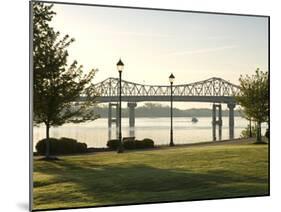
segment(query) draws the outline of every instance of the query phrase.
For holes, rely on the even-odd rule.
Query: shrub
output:
[[[143,140],[135,140],[135,146],[137,149],[140,148],[144,148],[144,144]]]
[[[87,152],[87,144],[78,142],[74,139],[62,137],[63,138],[58,139],[54,138],[49,138],[50,148],[50,154],[56,154],[54,155],[63,154],[84,153]],[[45,154],[46,150],[46,140],[48,139],[41,139],[36,145],[36,149],[39,154]]]
[[[146,147],[149,148],[155,147],[154,146],[154,141],[152,139],[146,138],[142,140],[144,141],[142,142],[144,142]]]
[[[146,138],[142,140],[135,140],[136,149],[137,148],[150,148],[154,147],[154,141],[151,139]]]
[[[41,139],[43,140],[39,140],[35,147],[37,152],[37,153],[41,155],[46,153],[46,139]],[[51,146],[53,150],[54,148],[54,146],[59,140],[55,138],[49,138],[50,148]],[[51,151],[50,152],[51,154]]]
[[[129,137],[130,138],[124,138],[123,141],[123,147],[126,149],[135,149],[150,148],[154,147],[154,141],[152,139],[146,138],[142,140],[135,140],[133,136],[133,138]],[[119,140],[117,139],[111,139],[113,140],[109,140],[107,143],[108,148],[112,150],[117,150],[119,144]]]
[[[112,150],[117,150],[117,149],[119,145],[119,139],[110,139],[112,140],[108,140],[107,145],[108,148]]]
[[[125,149],[135,149],[136,148],[135,141],[136,140],[130,139],[124,139],[123,144]]]

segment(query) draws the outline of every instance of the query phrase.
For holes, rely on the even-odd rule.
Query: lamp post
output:
[[[121,123],[121,118],[122,120],[121,113],[121,108],[122,110],[121,103],[121,96],[122,84],[121,86],[122,73],[124,66],[124,65],[120,58],[117,64],[117,69],[119,73],[119,140],[118,153],[122,153],[124,151],[123,146],[122,140]]]
[[[171,73],[170,77],[169,75],[170,87],[171,90],[170,94],[171,92],[170,99],[171,104],[170,111],[171,124],[170,135],[170,146],[174,146],[173,137],[173,83],[175,78],[173,74]]]

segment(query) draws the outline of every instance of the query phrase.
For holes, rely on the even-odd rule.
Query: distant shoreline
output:
[[[170,117],[170,107],[168,106],[164,106],[160,104],[156,104],[148,103],[143,106],[136,107],[135,110],[135,117],[166,117]],[[174,109],[173,107],[173,116],[176,117],[212,117],[212,109],[206,108],[198,108],[184,109],[180,109],[175,107]],[[108,107],[97,107],[92,109],[103,118],[107,118],[108,114]],[[125,105],[123,105],[122,112],[122,117],[127,117],[129,116],[129,112]],[[222,116],[225,117],[229,115],[229,111],[227,109],[223,109],[225,110],[222,110]],[[234,110],[234,116],[239,117],[242,115],[240,110]],[[115,113],[113,109],[112,111],[112,115],[116,114]]]

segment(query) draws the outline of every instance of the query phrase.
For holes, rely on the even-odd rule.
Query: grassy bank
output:
[[[212,146],[200,146],[173,148],[169,148],[153,151],[145,151],[127,152],[123,154],[118,154],[114,152],[106,152],[89,155],[61,157],[60,161],[49,162],[35,159],[34,164],[34,209],[66,207],[73,207],[150,202],[180,200],[188,200],[256,195],[268,195],[268,145],[243,144],[239,145],[223,144]]]

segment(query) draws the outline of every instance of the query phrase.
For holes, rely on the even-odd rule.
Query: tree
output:
[[[261,143],[261,123],[268,122],[269,118],[269,87],[268,72],[264,72],[257,69],[254,75],[250,76],[249,75],[243,76],[241,75],[239,79],[240,85],[240,93],[236,97],[237,102],[243,107],[246,117],[250,118],[257,123],[257,143]]]
[[[243,138],[247,138],[257,136],[257,127],[256,125],[252,126],[250,126],[250,124],[243,130],[242,131],[240,137]]]
[[[96,119],[95,112],[89,108],[94,104],[96,96],[91,82],[96,71],[94,69],[88,72],[88,74],[83,74],[82,66],[75,61],[69,66],[67,64],[68,51],[65,49],[75,40],[67,35],[61,37],[59,32],[55,31],[49,24],[55,14],[52,10],[53,5],[48,5],[38,2],[33,2],[33,83],[33,94],[34,122],[35,124],[44,123],[46,127],[46,138],[48,141],[46,147],[46,158],[50,157],[49,131],[51,126],[59,126],[69,122],[78,123]],[[77,102],[81,96],[85,101]]]
[[[241,132],[241,137],[245,138],[249,138],[250,136],[250,138],[256,136],[256,128],[255,124],[253,127],[253,125],[252,117],[250,117],[246,114],[244,113],[243,108],[241,108],[237,111],[239,111],[240,116],[247,120],[248,122],[249,120],[249,123],[245,129]]]

